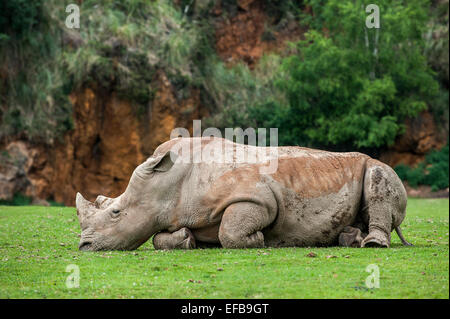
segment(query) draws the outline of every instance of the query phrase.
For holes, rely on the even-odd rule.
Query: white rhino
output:
[[[323,151],[300,147],[276,147],[277,170],[270,173],[262,172],[261,167],[267,164],[267,159],[241,163],[235,162],[215,162],[187,160],[180,150],[190,149],[191,154],[200,154],[207,149],[222,152],[224,144],[236,152],[248,153],[262,148],[238,144],[219,138],[177,138],[160,145],[151,157],[136,168],[124,193],[116,198],[98,197],[93,203],[85,200],[79,192],[76,198],[77,213],[82,231],[79,250],[129,250],[136,249],[154,235],[153,244],[156,249],[193,248],[203,245],[216,245],[228,248],[247,248],[301,246],[325,246],[336,245],[358,247],[389,247],[392,229],[396,230],[404,245],[410,245],[403,237],[399,227],[405,217],[407,198],[402,182],[390,167],[361,153],[340,153]]]

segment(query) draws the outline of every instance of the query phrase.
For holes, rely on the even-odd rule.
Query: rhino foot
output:
[[[362,241],[361,246],[362,247],[371,247],[388,248],[389,246],[390,241],[388,237],[383,231],[376,229],[372,231],[371,231],[367,237]]]
[[[340,234],[339,237],[339,246],[348,247],[361,247],[361,245],[364,239],[367,235],[367,234],[361,232],[360,228],[356,228],[351,226],[346,226]]]
[[[153,239],[153,244],[155,249],[159,250],[182,249],[192,249],[196,248],[196,243],[195,238],[192,233],[188,228],[184,227],[179,230],[172,233],[166,232],[161,232],[155,235]]]

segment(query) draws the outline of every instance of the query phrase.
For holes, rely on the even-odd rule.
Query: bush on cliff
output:
[[[407,181],[410,186],[414,188],[420,185],[429,185],[433,191],[444,189],[449,187],[449,144],[448,144],[440,150],[433,151],[426,155],[426,159],[416,167],[412,167],[402,164],[395,167],[396,172],[402,180]]]
[[[0,139],[11,136],[18,136],[45,141],[51,143],[65,131],[72,128],[72,120],[71,107],[68,97],[70,90],[69,84],[59,63],[59,57],[61,53],[61,31],[62,17],[55,18],[54,11],[60,9],[61,15],[65,14],[63,7],[56,0],[42,1],[32,1],[13,0],[0,2],[0,67],[1,71],[0,80]]]

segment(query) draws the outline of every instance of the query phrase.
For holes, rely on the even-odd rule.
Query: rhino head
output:
[[[79,250],[132,250],[137,248],[149,239],[153,234],[168,227],[166,211],[176,204],[177,192],[173,185],[180,173],[180,169],[172,169],[176,155],[170,152],[164,154],[154,155],[135,169],[125,192],[116,198],[110,198],[100,195],[93,203],[87,200],[78,192],[76,196],[76,202],[77,214],[82,232],[79,246]]]

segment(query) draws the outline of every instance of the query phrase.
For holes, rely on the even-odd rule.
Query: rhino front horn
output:
[[[77,192],[76,197],[76,206],[78,210],[82,211],[86,208],[87,208],[90,203],[90,202],[83,197],[79,192]]]

